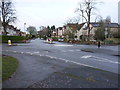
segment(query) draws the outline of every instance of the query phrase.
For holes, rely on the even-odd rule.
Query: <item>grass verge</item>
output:
[[[17,59],[16,59],[12,57],[3,55],[2,58],[2,81],[4,81],[10,78],[12,75],[16,70],[18,66],[18,62]]]

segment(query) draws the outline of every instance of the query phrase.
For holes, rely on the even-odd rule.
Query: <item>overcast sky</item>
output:
[[[46,26],[51,25],[49,26],[55,25],[57,27],[64,26],[62,25],[66,22],[67,18],[70,18],[78,16],[75,12],[74,14],[75,9],[78,7],[78,3],[84,0],[13,0],[14,5],[16,10],[16,14],[18,19],[15,25],[16,26],[21,29],[23,30],[24,28],[24,23],[26,23],[26,27],[31,26],[29,25],[35,26],[38,30],[40,26]],[[98,10],[96,12],[97,14],[102,16],[104,18],[108,17],[106,16],[111,16],[112,23],[113,22],[118,22],[118,1],[120,1],[120,0],[98,0],[103,2],[104,3],[97,6]],[[94,20],[94,16],[92,20],[93,22]]]

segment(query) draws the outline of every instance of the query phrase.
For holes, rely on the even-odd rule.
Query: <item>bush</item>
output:
[[[120,38],[107,38],[105,41],[106,44],[118,44],[116,45],[120,44]]]
[[[53,41],[58,41],[58,37],[52,37]]]
[[[94,41],[80,41],[80,44],[92,45],[96,45],[98,43]]]
[[[7,43],[8,42],[8,40],[11,40],[14,43],[22,42],[26,40],[26,37],[25,36],[0,36],[0,40],[1,40],[0,42],[2,41],[3,43]],[[2,39],[2,40],[1,39]]]

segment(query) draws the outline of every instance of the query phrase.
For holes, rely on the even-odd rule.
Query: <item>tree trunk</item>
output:
[[[2,1],[2,16],[3,20],[2,24],[4,32],[3,35],[7,35],[6,28],[7,30],[7,25],[5,21],[5,12],[4,1]]]
[[[4,32],[3,35],[7,35],[7,26],[4,22],[3,24],[3,28]]]
[[[88,35],[87,39],[89,42],[90,38],[90,13],[88,16]]]

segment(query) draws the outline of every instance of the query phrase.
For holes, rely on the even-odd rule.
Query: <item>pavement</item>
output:
[[[82,88],[89,87],[87,88],[96,87],[101,87],[99,88],[105,87],[109,88],[114,87],[112,88],[117,88],[118,84],[118,64],[119,64],[118,60],[118,56],[114,56],[109,54],[105,54],[104,50],[103,53],[95,53],[88,52],[82,51],[82,49],[95,48],[98,46],[90,45],[78,45],[68,44],[57,42],[53,42],[56,44],[48,44],[43,41],[45,40],[41,40],[37,39],[36,40],[32,40],[31,43],[27,43],[25,44],[21,43],[16,46],[10,46],[3,44],[2,53],[9,56],[12,56],[18,59],[19,63],[19,65],[17,71],[13,76],[13,77],[3,83],[3,88],[35,88],[42,87],[46,88],[49,87],[53,88],[58,87],[65,87],[69,88],[74,87]],[[110,47],[103,47],[104,49],[108,49],[112,47]],[[116,50],[118,49],[114,48],[116,52]],[[101,48],[101,52],[102,52],[102,49]],[[68,81],[68,84],[64,84],[67,83]]]

